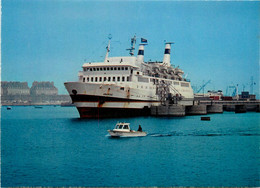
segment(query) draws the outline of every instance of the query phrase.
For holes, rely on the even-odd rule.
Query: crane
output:
[[[228,94],[229,89],[232,89],[232,94],[231,95],[232,97],[236,97],[238,100],[238,84],[234,85],[232,85],[227,87],[226,94],[227,96]]]
[[[197,92],[198,93],[203,89],[204,89],[207,84],[211,82],[211,80],[208,80],[207,82],[203,84]],[[204,91],[203,92],[204,94]]]

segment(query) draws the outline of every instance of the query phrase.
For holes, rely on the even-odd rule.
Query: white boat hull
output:
[[[147,133],[142,131],[143,132],[139,131],[135,131],[125,132],[118,131],[108,130],[109,134],[113,137],[142,137],[147,135]]]

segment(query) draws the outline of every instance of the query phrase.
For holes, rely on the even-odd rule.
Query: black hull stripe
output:
[[[144,100],[132,99],[122,98],[118,98],[106,96],[101,96],[85,95],[70,95],[71,98],[73,102],[158,102],[160,101],[150,100]]]
[[[79,107],[77,108],[80,115],[80,118],[112,118],[116,117],[120,118],[127,117],[142,116],[146,116],[150,115],[150,109],[147,107],[142,108],[144,109],[133,109],[125,108],[127,109],[117,108],[93,108],[83,107]]]

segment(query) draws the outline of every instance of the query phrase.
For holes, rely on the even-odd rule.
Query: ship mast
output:
[[[134,54],[135,47],[136,41],[136,36],[135,34],[133,38],[131,38],[131,48],[129,49],[125,49],[130,51],[129,52],[129,53],[132,57]]]
[[[112,35],[110,34],[109,33],[108,38],[109,39],[108,46],[106,48],[107,50],[104,62],[107,62],[109,51],[110,53],[110,40],[112,39]]]

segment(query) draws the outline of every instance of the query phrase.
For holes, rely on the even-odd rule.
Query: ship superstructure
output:
[[[117,117],[140,115],[148,115],[151,105],[157,106],[163,103],[170,98],[175,103],[186,105],[192,104],[193,98],[193,91],[191,87],[190,82],[182,77],[184,73],[181,69],[171,66],[170,61],[170,55],[171,43],[166,43],[163,62],[144,62],[144,49],[145,43],[140,44],[137,56],[135,57],[133,53],[136,37],[131,40],[132,46],[130,50],[130,56],[113,57],[109,57],[110,41],[107,47],[107,52],[103,62],[92,62],[84,63],[82,67],[84,71],[80,71],[78,75],[79,79],[77,82],[68,82],[64,83],[67,90],[79,112],[81,118],[110,117],[119,116]]]

